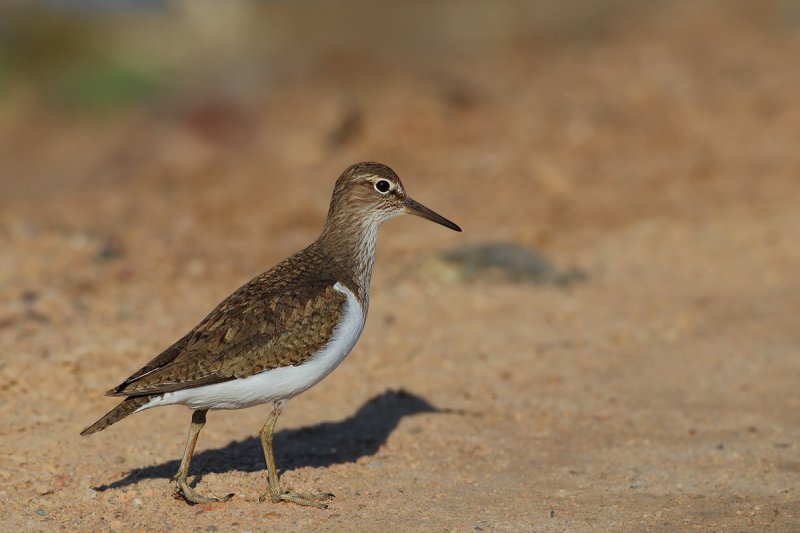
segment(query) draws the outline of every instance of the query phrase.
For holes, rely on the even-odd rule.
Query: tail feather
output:
[[[96,422],[82,431],[80,435],[84,436],[89,435],[100,431],[115,423],[133,413],[138,409],[150,401],[151,396],[135,396],[133,397],[128,397]]]

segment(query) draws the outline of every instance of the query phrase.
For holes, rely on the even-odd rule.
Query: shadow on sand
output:
[[[353,416],[338,422],[328,422],[296,429],[281,430],[274,435],[274,447],[279,471],[284,472],[303,467],[324,467],[332,465],[353,462],[362,457],[374,455],[384,443],[403,417],[420,413],[451,413],[455,411],[444,409],[437,409],[424,399],[408,392],[389,390],[367,401]],[[195,482],[207,473],[222,473],[234,470],[248,472],[265,471],[265,465],[259,437],[252,437],[241,441],[234,441],[223,448],[200,452],[193,456],[190,475],[195,476]],[[134,484],[141,480],[155,478],[172,478],[178,470],[180,461],[175,460],[132,470],[124,478],[105,485],[94,487],[98,492]]]

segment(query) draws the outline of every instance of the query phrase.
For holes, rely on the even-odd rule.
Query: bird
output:
[[[387,220],[403,214],[414,214],[459,232],[461,227],[411,198],[396,173],[388,166],[374,161],[350,165],[336,180],[325,224],[319,237],[310,245],[247,282],[222,301],[193,329],[105,395],[125,399],[80,434],[86,436],[100,431],[130,415],[159,406],[179,404],[192,409],[191,427],[176,478],[176,495],[191,504],[230,500],[233,494],[219,498],[202,496],[187,481],[192,455],[208,411],[238,409],[271,403],[272,408],[259,434],[267,469],[268,491],[260,499],[324,508],[334,494],[284,491],[280,485],[273,452],[273,430],[286,402],[312,387],[332,372],[352,350],[364,328],[368,309],[378,227]]]

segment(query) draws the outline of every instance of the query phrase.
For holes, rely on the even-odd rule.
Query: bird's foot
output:
[[[321,502],[332,500],[335,494],[329,493],[299,493],[287,491],[286,492],[268,493],[263,494],[260,498],[261,503],[265,501],[269,498],[275,503],[282,502],[289,502],[304,506],[315,507],[321,509],[327,509],[328,505]]]
[[[178,477],[176,480],[177,484],[175,495],[178,498],[184,499],[188,504],[198,504],[229,501],[234,496],[233,492],[221,498],[207,497],[201,495],[191,488],[185,478]]]

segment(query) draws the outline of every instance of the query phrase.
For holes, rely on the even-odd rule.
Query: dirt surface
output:
[[[443,3],[419,29],[428,39],[407,37],[389,52],[362,46],[366,38],[398,38],[411,16],[352,37],[359,23],[328,18],[342,44],[333,51],[314,41],[295,51],[304,67],[281,66],[256,99],[208,97],[106,119],[87,119],[32,105],[23,95],[2,104],[0,213],[0,531],[202,531],[325,530],[403,531],[800,531],[800,112],[800,19],[791,2],[684,2],[672,7],[608,2],[573,13],[533,13],[530,32],[512,3],[494,19],[476,7],[455,20],[482,28],[464,39],[427,30],[452,18]],[[333,181],[346,165],[367,158],[393,165],[414,197],[464,226],[462,235],[411,217],[391,221],[381,229],[368,324],[356,349],[331,376],[287,405],[275,440],[284,486],[337,494],[328,511],[258,502],[267,485],[257,436],[268,407],[210,413],[192,467],[201,494],[237,494],[230,503],[190,506],[173,498],[170,478],[176,471],[191,417],[185,407],[154,408],[85,439],[77,434],[116,403],[103,394],[184,333],[238,285],[313,240],[322,226]],[[476,269],[457,248],[484,243],[522,246],[570,277],[502,276],[503,266]],[[498,19],[516,24],[499,38]],[[432,35],[453,45],[443,53]]]

